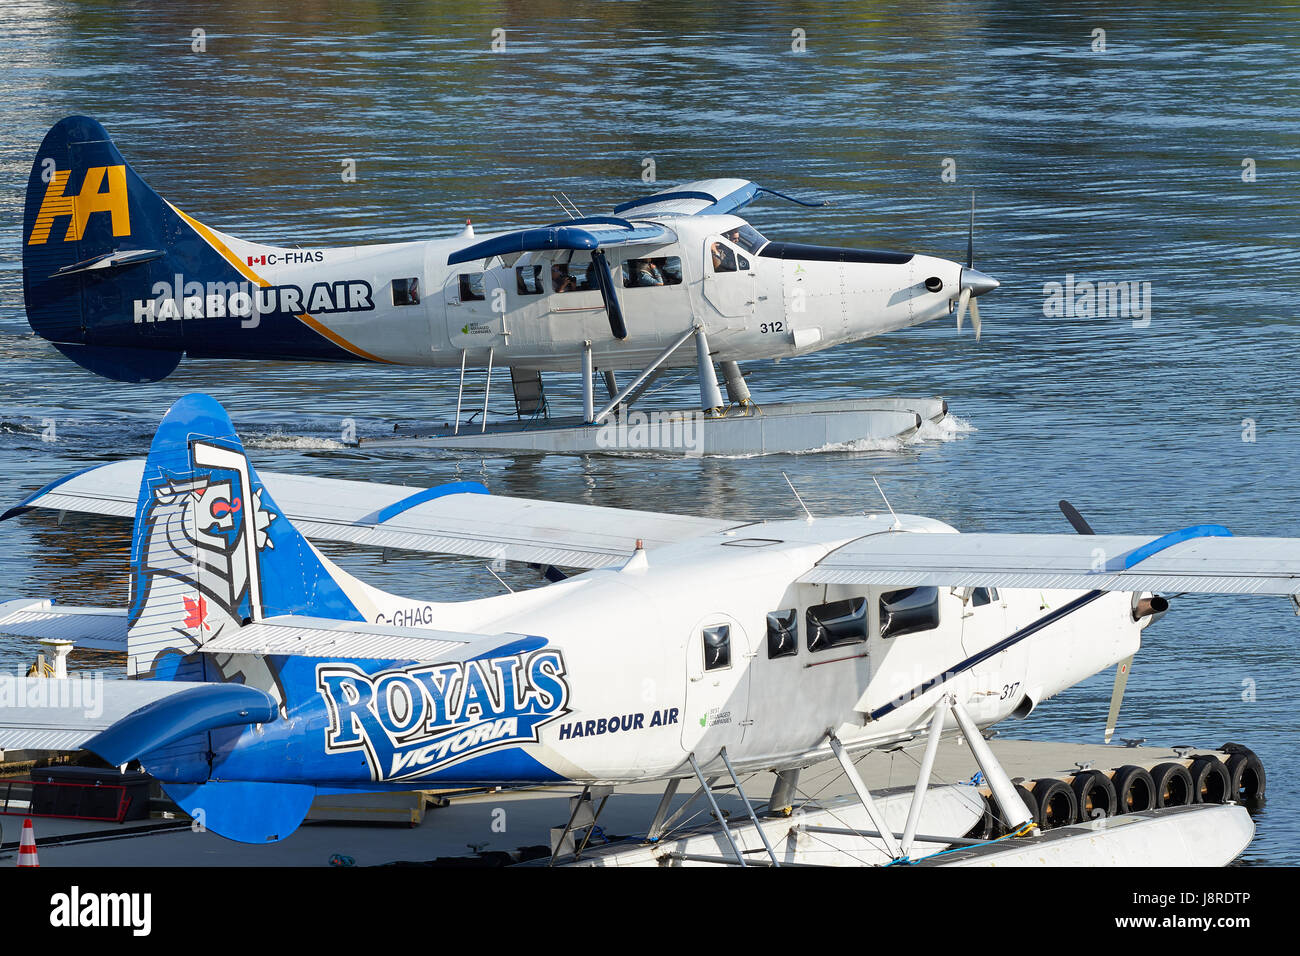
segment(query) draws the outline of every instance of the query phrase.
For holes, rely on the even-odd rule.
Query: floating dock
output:
[[[564,827],[583,788],[570,786],[532,790],[459,792],[406,798],[423,801],[415,814],[388,794],[322,801],[306,824],[286,840],[269,846],[245,846],[193,828],[182,814],[117,824],[35,818],[41,866],[227,865],[305,866],[410,864],[455,866],[548,865],[553,837]],[[1240,855],[1253,837],[1254,824],[1241,803],[1196,803],[1197,793],[1169,791],[1169,799],[1194,801],[1185,806],[1083,815],[1083,823],[1047,818],[1039,836],[1000,838],[970,751],[954,737],[942,740],[909,863],[924,865],[1225,865]],[[873,865],[891,862],[836,761],[828,761],[803,771],[791,815],[768,815],[765,804],[773,776],[759,773],[743,781],[768,840],[785,865]],[[577,829],[569,838],[587,842],[580,857],[562,854],[556,865],[601,866],[734,865],[735,859],[705,800],[696,800],[677,824],[653,844],[643,839],[662,796],[663,783],[621,787],[610,796],[593,827]],[[1241,771],[1250,752],[1110,746],[997,739],[989,743],[1012,780],[1032,791],[1036,781],[1057,780],[1068,787],[1080,773],[1138,767],[1148,773],[1174,763],[1188,769],[1208,755]],[[919,746],[888,753],[869,753],[856,764],[889,828],[902,831],[916,780]],[[770,866],[767,851],[737,794],[720,792],[716,800],[747,863]],[[14,864],[22,819],[20,806],[1,818],[0,866]],[[1262,767],[1246,776],[1246,793],[1262,796],[1264,779]],[[340,819],[385,819],[398,825],[354,825]],[[692,793],[685,785],[672,805],[677,810]]]
[[[943,398],[877,398],[869,399],[738,406],[719,416],[707,416],[696,408],[648,412],[633,408],[596,424],[586,424],[579,416],[442,427],[379,438],[360,438],[357,443],[362,449],[420,448],[475,452],[521,452],[593,454],[648,454],[694,456],[742,456],[813,451],[911,437],[925,421],[940,422],[949,410]]]

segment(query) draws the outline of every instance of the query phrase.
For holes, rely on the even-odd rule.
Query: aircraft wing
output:
[[[757,184],[747,180],[731,178],[719,178],[692,182],[663,190],[647,196],[625,202],[615,207],[615,214],[633,213],[639,217],[674,215],[731,214],[750,203],[761,190]]]
[[[953,533],[888,532],[859,538],[830,553],[798,580],[805,583],[902,586],[982,586],[1017,588],[1291,595],[1300,594],[1300,538],[1236,537],[1220,526],[1202,525],[1162,536],[1118,535]]]
[[[581,568],[598,568],[623,562],[641,539],[647,549],[720,531],[740,522],[490,495],[480,484],[463,482],[426,489],[260,471],[260,476],[277,506],[308,539],[337,541],[396,550],[455,554]],[[94,467],[49,484],[0,516],[1,520],[34,508],[134,518],[144,462],[127,460]]]
[[[666,227],[657,223],[637,222],[610,216],[594,216],[567,220],[543,227],[528,229],[497,235],[454,251],[447,259],[450,265],[500,256],[504,258],[517,257],[525,252],[537,252],[553,250],[589,251],[612,246],[667,243],[676,240],[676,234]]]

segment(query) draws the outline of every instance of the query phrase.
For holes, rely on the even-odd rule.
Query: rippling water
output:
[[[929,514],[968,530],[1066,530],[1054,502],[1069,497],[1101,531],[1159,531],[1220,521],[1241,534],[1300,535],[1295,365],[1300,148],[1300,30],[1291,4],[1149,4],[1121,20],[1099,4],[1045,12],[1038,3],[894,4],[886,12],[842,4],[551,3],[228,3],[220,14],[189,4],[8,2],[0,23],[0,503],[86,464],[145,452],[157,418],[180,394],[201,389],[226,402],[261,468],[424,484],[479,474],[499,493],[752,518],[796,514],[784,470],[816,513],[878,510],[874,474],[897,509]],[[188,212],[233,234],[280,244],[328,245],[452,234],[469,215],[480,229],[553,221],[559,189],[590,213],[645,192],[642,161],[652,158],[661,183],[732,174],[835,203],[822,211],[764,202],[747,213],[769,237],[900,248],[961,258],[970,189],[978,193],[976,264],[1004,283],[983,305],[984,341],[938,323],[800,360],[756,366],[751,384],[759,401],[859,394],[942,394],[974,431],[895,449],[732,460],[461,456],[338,450],[342,419],[354,418],[362,435],[392,431],[393,413],[439,419],[455,410],[455,376],[422,370],[190,361],[157,386],[117,386],[75,369],[27,329],[20,290],[20,209],[31,157],[47,127],[74,111],[97,117],[146,181]],[[1300,798],[1294,788],[1300,624],[1281,600],[1185,597],[1148,635],[1130,681],[1119,734],[1172,744],[1244,742],[1262,755],[1273,785],[1248,862],[1300,862]],[[6,597],[51,595],[65,602],[123,603],[127,530],[113,522],[34,516],[0,525],[0,572]],[[326,549],[347,567],[383,587],[444,598],[494,593],[499,587],[477,562]],[[1067,279],[1150,282],[1150,321],[1045,316],[1044,284]],[[1004,734],[1098,741],[1111,685],[1109,672],[1070,690]],[[0,664],[10,669],[31,656],[19,641],[0,639]],[[357,182],[341,183],[341,160],[357,161]],[[956,161],[957,182],[940,181],[944,158]],[[489,50],[495,28],[507,30],[505,52]],[[207,52],[191,52],[193,29],[205,30]],[[792,30],[805,31],[807,52],[792,52]],[[576,376],[549,385],[576,398]],[[1092,51],[1095,28],[1106,30],[1106,51]]]

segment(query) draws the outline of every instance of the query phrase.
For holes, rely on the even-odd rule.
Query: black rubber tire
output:
[[[1015,784],[1015,791],[1025,804],[1031,815],[1033,822],[1041,827],[1042,823],[1042,811],[1037,799],[1032,790],[1026,787],[1022,784]]]
[[[1193,759],[1188,771],[1192,780],[1195,803],[1201,804],[1223,804],[1233,799],[1229,772],[1218,756],[1202,755]]]
[[[983,804],[983,811],[980,817],[964,836],[966,839],[987,840],[997,835],[997,824],[996,817],[993,812],[990,798],[980,793],[980,798]]]
[[[1074,791],[1064,782],[1055,778],[1042,778],[1034,782],[1033,793],[1040,807],[1040,827],[1045,830],[1072,825],[1078,820],[1078,803]]]
[[[1248,803],[1263,799],[1266,791],[1266,776],[1262,763],[1256,754],[1251,751],[1242,748],[1229,756],[1226,763],[1229,779],[1229,788],[1230,798],[1240,803]]]
[[[1085,770],[1076,774],[1071,781],[1071,788],[1075,795],[1078,808],[1078,821],[1087,822],[1099,816],[1110,817],[1118,812],[1118,798],[1115,787],[1108,775],[1101,770]]]
[[[992,797],[986,798],[992,817],[992,826],[990,832],[990,838],[998,838],[1010,832],[1005,820],[1005,815]],[[1033,822],[1041,826],[1040,810],[1036,799],[1031,791],[1021,784],[1014,784],[1014,790],[1025,804],[1030,813]]]
[[[1125,765],[1115,770],[1112,776],[1112,785],[1117,795],[1117,809],[1119,813],[1139,812],[1153,809],[1155,805],[1155,785],[1150,773],[1145,768],[1134,765]]]
[[[1169,762],[1155,766],[1151,771],[1157,808],[1176,807],[1191,805],[1195,800],[1195,791],[1190,773],[1182,763]]]

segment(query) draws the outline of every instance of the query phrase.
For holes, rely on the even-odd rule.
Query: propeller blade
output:
[[[1112,692],[1104,737],[1104,742],[1109,745],[1115,730],[1120,709],[1131,667],[1134,658],[1131,656],[1118,663]]]
[[[1094,535],[1095,531],[1071,503],[1066,500],[1058,501],[1058,506],[1067,520],[1078,534],[1085,535]]]
[[[981,324],[977,299],[972,297],[970,301],[970,307],[972,324],[977,342],[981,339]]]
[[[962,329],[963,319],[967,306],[971,301],[971,290],[968,288],[963,288],[960,293],[957,310],[956,321],[956,326],[959,333]]]

